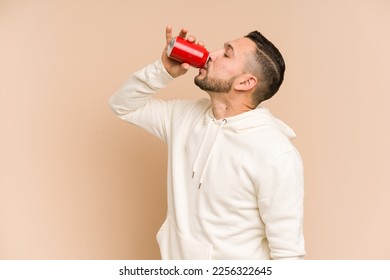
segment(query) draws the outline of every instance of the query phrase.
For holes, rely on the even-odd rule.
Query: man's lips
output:
[[[199,70],[199,74],[206,72],[207,72],[207,69],[203,68],[200,68]]]

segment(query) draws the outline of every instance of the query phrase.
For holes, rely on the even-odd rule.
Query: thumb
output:
[[[190,67],[191,66],[187,63],[182,63],[181,66],[181,68],[187,72]]]
[[[190,67],[191,66],[187,63],[182,63],[180,66],[179,72],[179,76],[183,75],[187,73]]]

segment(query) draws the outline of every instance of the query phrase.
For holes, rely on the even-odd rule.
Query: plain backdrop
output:
[[[108,99],[122,84],[129,74],[158,59],[164,46],[165,26],[171,24],[176,32],[184,26],[211,50],[220,47],[226,42],[258,29],[276,45],[285,57],[287,67],[285,81],[277,95],[263,104],[295,130],[297,137],[294,141],[305,161],[305,231],[307,259],[390,259],[390,115],[390,87],[388,79],[390,71],[390,2],[386,0],[291,0],[192,1],[174,0],[165,1],[97,0],[0,0],[0,259],[160,259],[155,235],[166,215],[166,146],[146,132],[117,119],[108,107]],[[207,97],[192,83],[197,70],[191,69],[187,75],[174,81],[157,96],[164,99]]]

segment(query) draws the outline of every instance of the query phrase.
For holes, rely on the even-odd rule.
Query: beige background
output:
[[[166,147],[151,135],[116,118],[108,107],[107,100],[130,73],[159,58],[164,44],[164,26],[171,23],[176,31],[183,26],[203,41],[210,50],[221,47],[224,42],[258,29],[271,39],[284,54],[287,65],[286,80],[279,93],[266,104],[276,115],[294,128],[298,136],[295,141],[305,161],[305,230],[308,259],[390,259],[390,126],[389,121],[390,89],[388,78],[390,71],[390,2],[386,0],[330,0],[267,1],[263,0],[219,1],[202,0],[198,1],[62,0],[0,0],[0,259],[159,259],[155,235],[165,216]],[[175,81],[158,96],[165,98],[195,98],[207,96],[195,87],[192,81],[197,70],[191,70],[189,74]]]

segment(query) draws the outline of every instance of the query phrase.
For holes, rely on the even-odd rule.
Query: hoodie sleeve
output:
[[[267,178],[263,183],[261,187],[261,193],[264,193],[259,198],[259,205],[260,215],[266,227],[266,235],[269,243],[271,259],[303,259],[306,253],[305,249],[303,231],[303,203],[304,191],[303,168],[301,157],[296,149],[284,153],[271,163],[267,169]]]
[[[161,60],[161,59],[132,74],[120,89],[110,98],[109,103],[111,108],[116,115],[120,118],[143,128],[166,142],[166,124],[169,102],[165,102],[152,98],[153,94],[154,93],[163,88],[173,79],[165,69]]]

